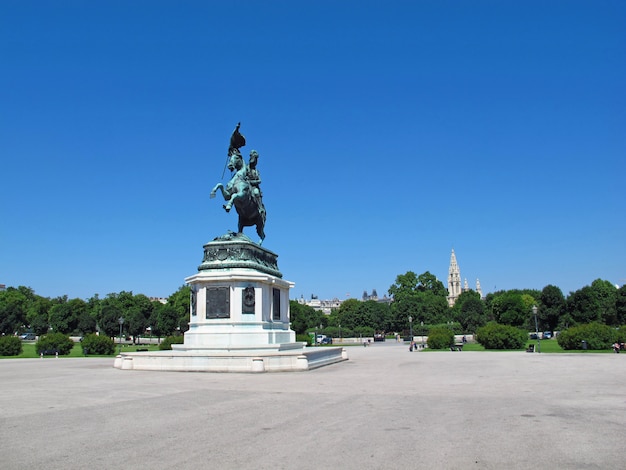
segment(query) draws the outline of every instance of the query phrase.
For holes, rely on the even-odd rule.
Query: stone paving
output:
[[[60,358],[0,360],[0,468],[7,469],[269,469],[310,469],[314,468],[367,469],[423,468],[436,469],[626,469],[626,354],[529,354],[522,352],[409,352],[406,344],[389,342],[347,348],[351,360],[307,372],[244,374],[123,371],[113,368],[113,358]]]

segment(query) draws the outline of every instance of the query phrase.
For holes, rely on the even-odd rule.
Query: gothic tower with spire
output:
[[[453,248],[452,251],[450,261],[449,273],[448,278],[448,298],[447,298],[449,306],[452,307],[462,291],[461,288],[461,279],[459,266],[458,266],[454,250]]]

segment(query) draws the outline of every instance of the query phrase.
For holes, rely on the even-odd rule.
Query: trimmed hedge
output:
[[[560,332],[556,339],[558,343],[564,350],[579,350],[583,349],[582,342],[583,340],[587,342],[587,349],[595,350],[610,349],[612,345],[616,340],[618,336],[618,331],[609,326],[598,323],[591,323],[572,327]]]
[[[300,334],[296,335],[296,342],[306,342],[307,347],[308,346],[311,346],[312,343],[311,336],[307,334]]]
[[[429,331],[427,341],[428,347],[431,349],[446,349],[450,347],[454,342],[454,334],[452,330],[446,327],[432,327]]]
[[[83,338],[81,343],[83,348],[83,351],[85,355],[91,354],[96,355],[113,355],[115,348],[114,341],[110,338],[106,336],[102,336],[94,334],[88,334]]]
[[[183,335],[179,335],[177,336],[169,336],[164,339],[159,345],[159,350],[170,350],[172,349],[171,345],[174,344],[183,344],[184,342],[184,337]]]
[[[500,350],[511,349],[521,349],[525,346],[527,339],[527,333],[513,326],[500,324],[491,322],[486,325],[478,329],[476,333],[476,341],[487,349],[496,349]]]
[[[69,355],[74,346],[74,342],[68,336],[61,333],[50,333],[40,337],[36,344],[36,348],[37,354],[46,353],[51,354],[57,351],[59,355]]]
[[[19,337],[11,336],[2,336],[0,339],[0,356],[16,356],[22,353],[22,343]]]

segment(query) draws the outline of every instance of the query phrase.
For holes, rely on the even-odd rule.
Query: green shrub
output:
[[[557,338],[558,343],[564,350],[578,350],[583,349],[582,342],[583,340],[587,342],[587,349],[597,350],[610,349],[612,344],[616,341],[619,331],[607,325],[596,323],[590,323],[572,327],[560,332]]]
[[[309,346],[312,344],[312,340],[310,335],[306,334],[300,334],[296,335],[296,342],[306,342],[306,345]]]
[[[11,336],[2,336],[0,339],[0,356],[16,356],[22,353],[22,343],[19,337]]]
[[[626,343],[626,325],[622,325],[617,329],[616,336],[616,340],[620,343]]]
[[[60,355],[68,355],[74,346],[74,342],[68,336],[61,333],[50,333],[40,337],[36,344],[36,348],[37,354],[46,353],[51,353],[55,350]]]
[[[497,349],[501,350],[508,349],[521,349],[526,344],[527,338],[527,333],[515,327],[508,325],[503,325],[493,322],[491,322],[486,325],[477,329],[476,336],[476,341],[482,345],[486,349]]]
[[[184,342],[184,336],[182,335],[179,335],[175,336],[169,336],[164,339],[159,345],[159,349],[162,350],[170,350],[172,349],[171,345],[174,344],[183,344]]]
[[[114,353],[115,348],[114,341],[110,338],[106,336],[102,336],[94,334],[87,334],[83,339],[81,343],[85,355],[89,354],[98,355],[110,355]]]
[[[428,334],[427,344],[430,349],[445,349],[450,347],[454,342],[454,335],[451,329],[444,327],[431,327]]]
[[[367,326],[359,326],[354,329],[354,336],[370,337],[374,335],[375,331],[375,329],[371,327]]]

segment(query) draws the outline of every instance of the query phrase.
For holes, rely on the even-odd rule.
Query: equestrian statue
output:
[[[246,144],[245,138],[239,131],[241,123],[238,123],[231,137],[228,152],[227,168],[231,171],[232,177],[225,187],[222,183],[218,183],[212,190],[210,194],[211,199],[215,197],[219,188],[226,202],[223,207],[228,213],[234,205],[238,215],[238,233],[243,233],[243,227],[256,226],[257,233],[260,238],[259,245],[261,245],[265,237],[264,228],[266,217],[266,211],[263,204],[260,186],[261,181],[260,174],[256,167],[259,155],[255,150],[251,150],[248,164],[245,163],[239,149]]]

